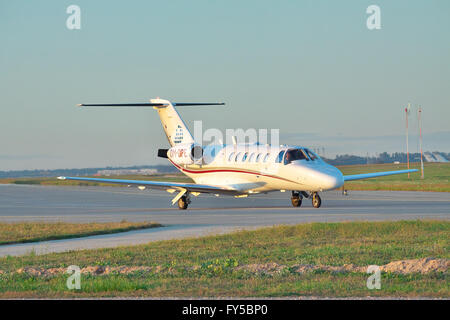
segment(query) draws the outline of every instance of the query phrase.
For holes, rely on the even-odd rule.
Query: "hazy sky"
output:
[[[411,133],[417,132],[416,105],[423,106],[424,149],[450,152],[450,1],[413,0],[279,1],[14,1],[0,0],[0,170],[156,164],[165,161],[156,157],[156,150],[168,146],[156,112],[151,109],[83,109],[75,107],[76,103],[103,103],[144,102],[157,96],[174,101],[193,102],[225,101],[226,107],[186,107],[179,110],[187,124],[202,119],[204,128],[280,128],[282,143],[324,147],[328,156],[340,153],[370,154],[405,150],[404,137],[404,106],[412,102]],[[66,7],[76,3],[81,9],[81,30],[68,30]],[[376,3],[381,9],[381,30],[368,30],[366,7]],[[410,150],[417,151],[417,139],[411,135]]]

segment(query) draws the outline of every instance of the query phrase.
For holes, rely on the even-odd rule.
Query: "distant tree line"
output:
[[[329,163],[333,165],[345,165],[368,164],[378,164],[398,162],[403,163],[407,163],[407,154],[403,152],[399,152],[391,153],[384,152],[374,156],[369,156],[365,157],[353,155],[346,154],[342,155],[337,155],[335,159],[331,159],[325,158],[324,160]],[[409,153],[409,162],[420,162],[421,153]],[[450,160],[450,153],[438,152],[433,152],[439,154],[445,158],[445,159]],[[427,162],[426,158],[424,156],[422,161]]]
[[[100,170],[132,169],[157,169],[158,173],[170,173],[179,171],[175,167],[166,165],[154,165],[152,166],[141,166],[119,167],[104,167],[92,168],[70,169],[39,170],[0,171],[0,178],[8,178],[31,177],[41,177],[74,176],[87,176],[96,174]]]

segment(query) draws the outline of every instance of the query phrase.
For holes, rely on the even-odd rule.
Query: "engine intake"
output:
[[[203,148],[201,146],[197,145],[196,145],[192,147],[191,152],[191,158],[195,161],[197,161],[202,160],[203,154]]]

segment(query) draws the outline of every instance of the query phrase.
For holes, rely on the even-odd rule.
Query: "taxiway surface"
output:
[[[343,196],[340,191],[335,191],[322,193],[322,207],[318,209],[313,208],[309,199],[304,199],[302,207],[296,209],[290,205],[290,193],[277,192],[245,198],[219,197],[212,195],[202,195],[192,198],[192,203],[187,210],[182,211],[169,204],[173,195],[157,190],[141,190],[134,188],[110,187],[72,187],[9,185],[0,185],[0,222],[42,221],[51,222],[102,222],[126,220],[131,221],[154,221],[162,224],[166,227],[75,239],[58,240],[34,243],[0,246],[0,256],[11,255],[22,255],[33,251],[38,254],[63,251],[138,244],[159,240],[176,239],[224,233],[241,229],[251,229],[265,226],[311,222],[403,220],[422,219],[450,219],[450,193],[366,191],[351,191],[348,196]]]

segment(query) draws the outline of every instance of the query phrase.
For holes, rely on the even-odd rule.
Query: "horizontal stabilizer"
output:
[[[104,103],[98,104],[77,104],[81,107],[150,107],[157,110],[159,116],[165,133],[170,145],[173,146],[179,144],[186,144],[193,143],[194,139],[187,127],[174,107],[179,106],[222,106],[226,104],[222,102],[201,103],[193,102],[184,102],[172,103],[168,100],[157,98],[155,99],[150,99],[149,102],[137,103],[123,103],[115,104],[117,103],[108,104]]]
[[[83,107],[83,106],[96,107],[162,107],[167,106],[170,104],[158,103],[127,103],[123,104],[78,104],[78,106]],[[225,105],[225,103],[172,103],[173,106],[202,106],[221,105]]]
[[[78,104],[79,107],[84,106],[101,107],[105,106],[116,107],[147,107],[160,106],[164,106],[167,104],[159,103],[129,103],[125,104]]]
[[[225,105],[225,103],[171,103],[175,106],[201,106],[218,105]]]

